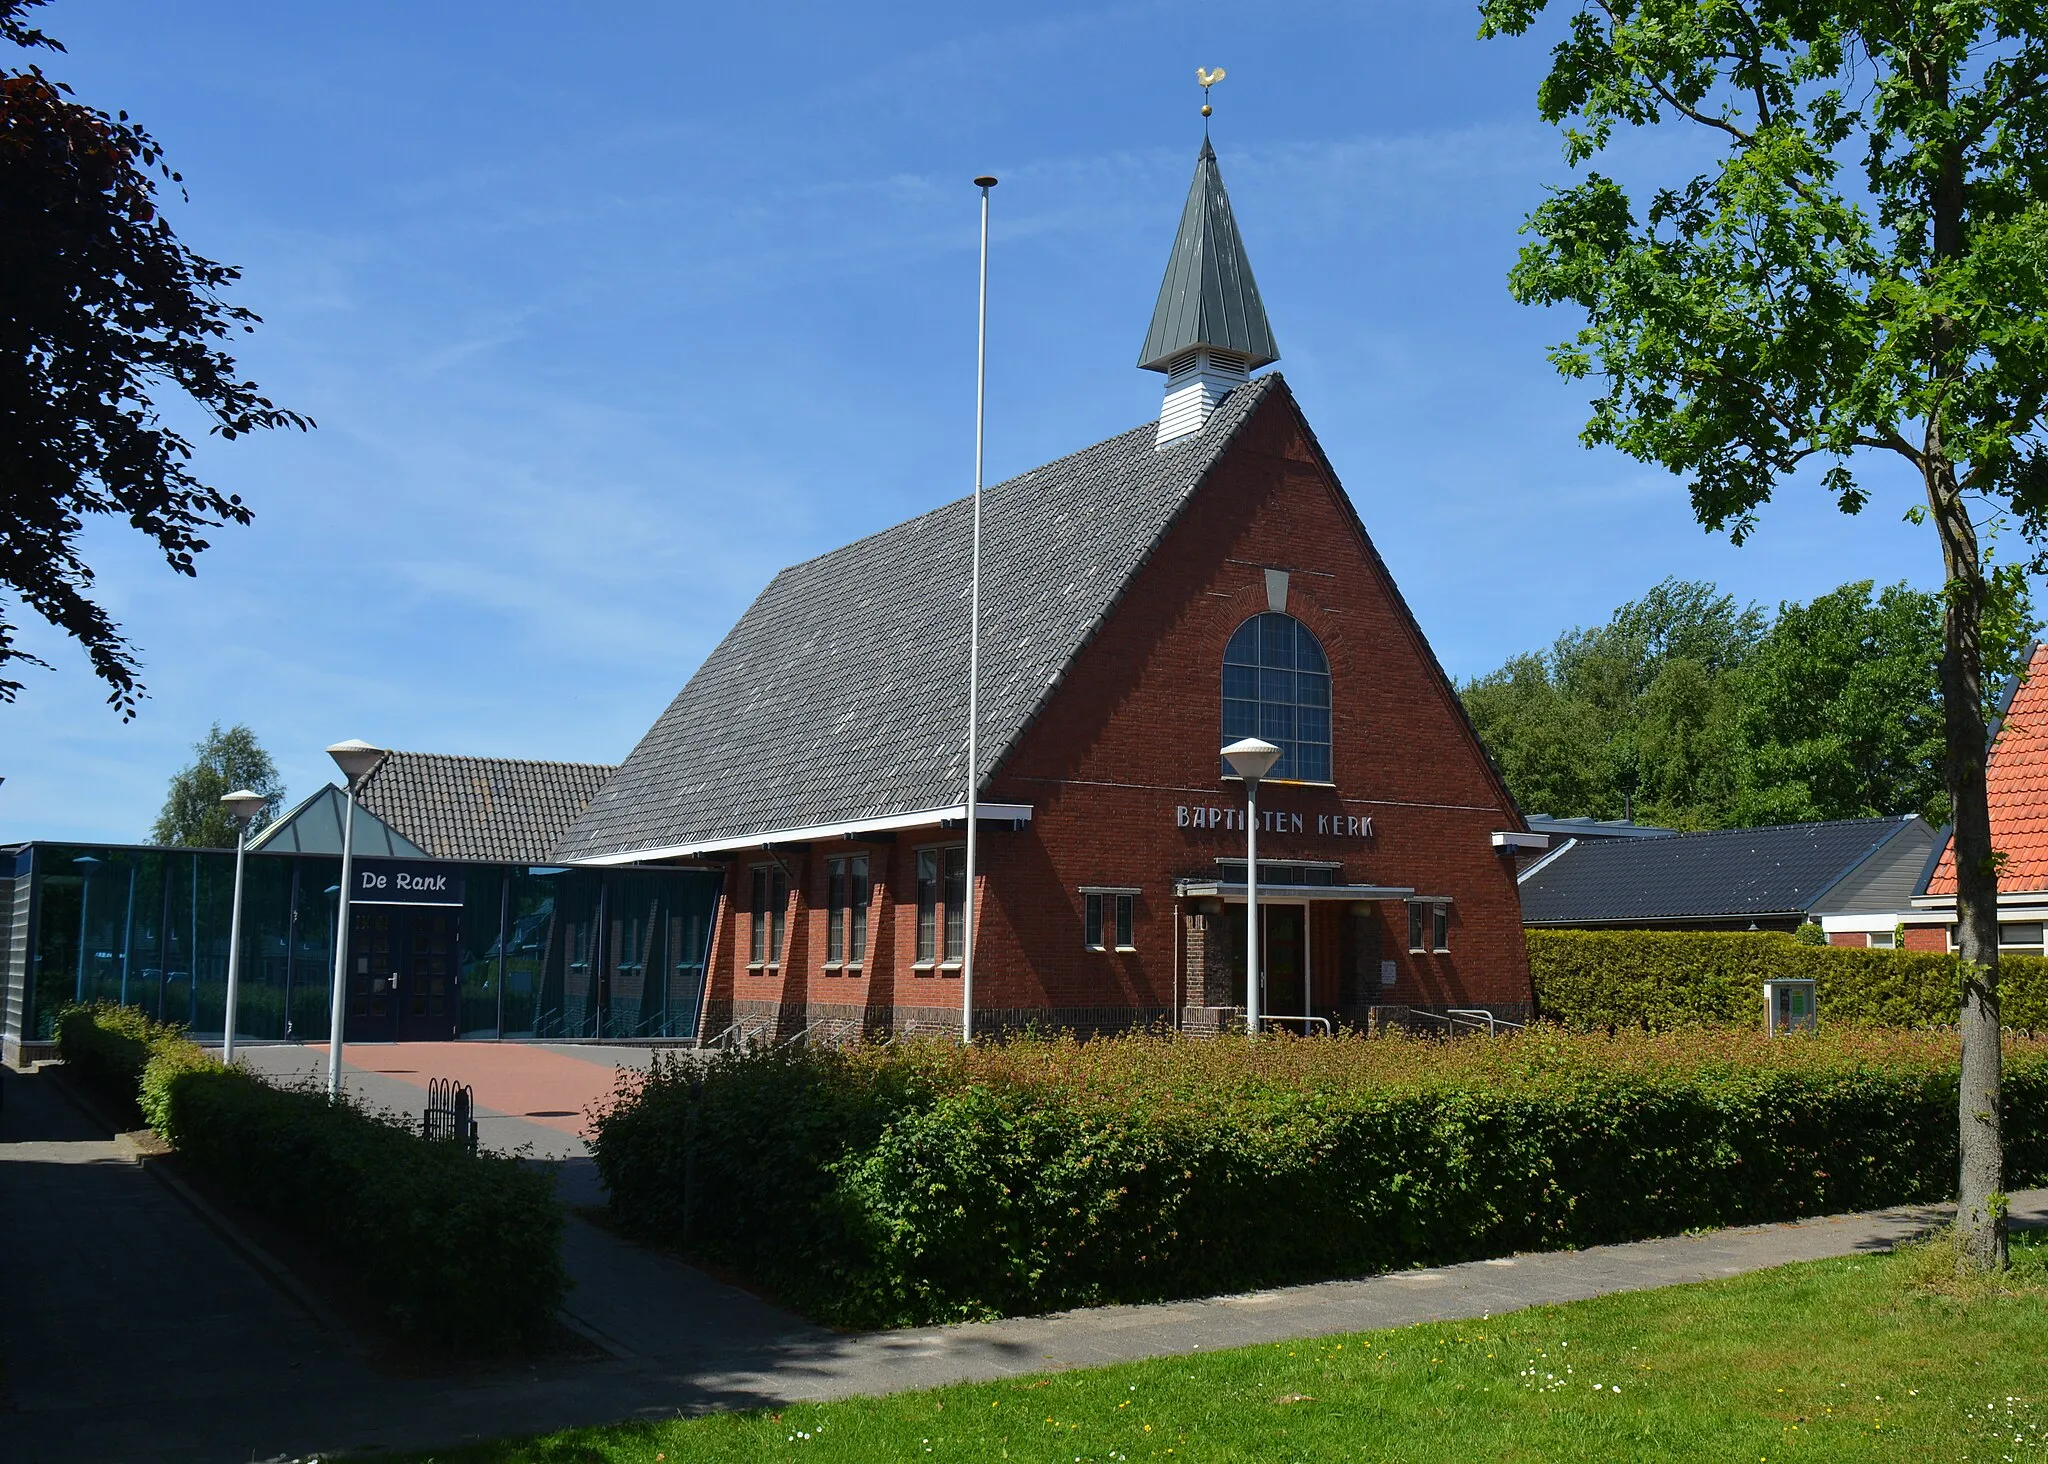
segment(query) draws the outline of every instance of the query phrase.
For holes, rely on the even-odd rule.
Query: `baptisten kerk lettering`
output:
[[[1246,812],[1241,808],[1176,805],[1176,828],[1244,830]],[[1312,831],[1315,835],[1365,839],[1374,837],[1372,816],[1318,813],[1313,816]],[[1260,810],[1259,826],[1262,832],[1285,833],[1311,833],[1308,815],[1282,810]]]

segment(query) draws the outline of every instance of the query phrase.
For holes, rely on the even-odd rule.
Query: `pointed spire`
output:
[[[1140,368],[1171,373],[1179,359],[1202,349],[1240,359],[1246,372],[1277,360],[1278,352],[1218,168],[1215,152],[1205,137],[1139,364]]]

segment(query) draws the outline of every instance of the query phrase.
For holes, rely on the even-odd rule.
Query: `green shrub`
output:
[[[1535,930],[1526,933],[1537,1009],[1545,1018],[1579,1030],[1633,1029],[1655,1031],[1694,1026],[1730,1025],[1761,1028],[1764,1016],[1762,982],[1767,979],[1815,979],[1820,1021],[1830,1025],[1910,1028],[1955,1027],[1961,1000],[1957,958],[1944,953],[1806,945],[1781,933]],[[1999,959],[2002,1018],[2008,1028],[2027,1031],[2048,1031],[2048,958],[2007,954]]]
[[[400,1328],[474,1351],[497,1351],[545,1337],[569,1285],[561,1254],[565,1219],[549,1174],[508,1157],[470,1154],[461,1144],[426,1142],[399,1120],[373,1115],[352,1102],[333,1103],[319,1090],[274,1087],[249,1072],[171,1047],[151,1061],[143,1089],[164,1136],[236,1199],[333,1254],[381,1301]]]
[[[1845,1033],[1770,1042],[1747,1032],[1589,1038],[1541,1028],[1519,1038],[1446,1044],[1396,1038],[1193,1043],[1147,1038],[727,1058],[697,1077],[679,1067],[658,1068],[600,1119],[593,1152],[625,1223],[740,1269],[814,1315],[850,1326],[915,1323],[1214,1293],[1535,1249],[1575,1246],[1933,1198],[1953,1191],[1958,1066],[1952,1037]],[[2006,1068],[2008,1175],[2015,1186],[2048,1177],[2048,1044],[2013,1039]]]
[[[174,1038],[157,1040],[141,1076],[136,1102],[144,1121],[161,1136],[168,1138],[172,1128],[171,1096],[175,1082],[187,1073],[222,1072],[229,1070],[214,1055],[189,1040]]]
[[[182,1041],[182,1027],[156,1022],[140,1009],[102,1002],[63,1008],[57,1019],[58,1048],[68,1073],[120,1110],[116,1118],[135,1114],[144,1070],[153,1052],[164,1043]]]

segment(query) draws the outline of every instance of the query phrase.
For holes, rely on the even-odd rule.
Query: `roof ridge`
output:
[[[385,757],[436,758],[476,762],[491,761],[536,766],[589,768],[594,769],[615,769],[619,764],[567,759],[533,758],[494,754],[471,754],[423,751],[402,749],[383,749]]]
[[[1599,840],[1593,842],[1602,847],[1654,842],[1665,843],[1680,840],[1767,833],[1790,830],[1836,828],[1860,824],[1904,824],[1919,815],[1910,813],[1886,815],[1859,815],[1846,818],[1788,822],[1778,824],[1743,826],[1721,829],[1677,830],[1653,839],[1637,840]]]

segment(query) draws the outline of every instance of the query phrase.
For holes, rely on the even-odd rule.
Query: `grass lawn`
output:
[[[764,1459],[1089,1461],[1390,1460],[1394,1461],[1700,1459],[1728,1461],[2048,1460],[2048,1235],[2015,1238],[2017,1294],[1959,1296],[1928,1291],[1917,1281],[1946,1274],[1931,1250],[1796,1265],[1731,1280],[1531,1310],[1487,1321],[1433,1325],[823,1405],[556,1434],[429,1456],[439,1464],[673,1464]]]

